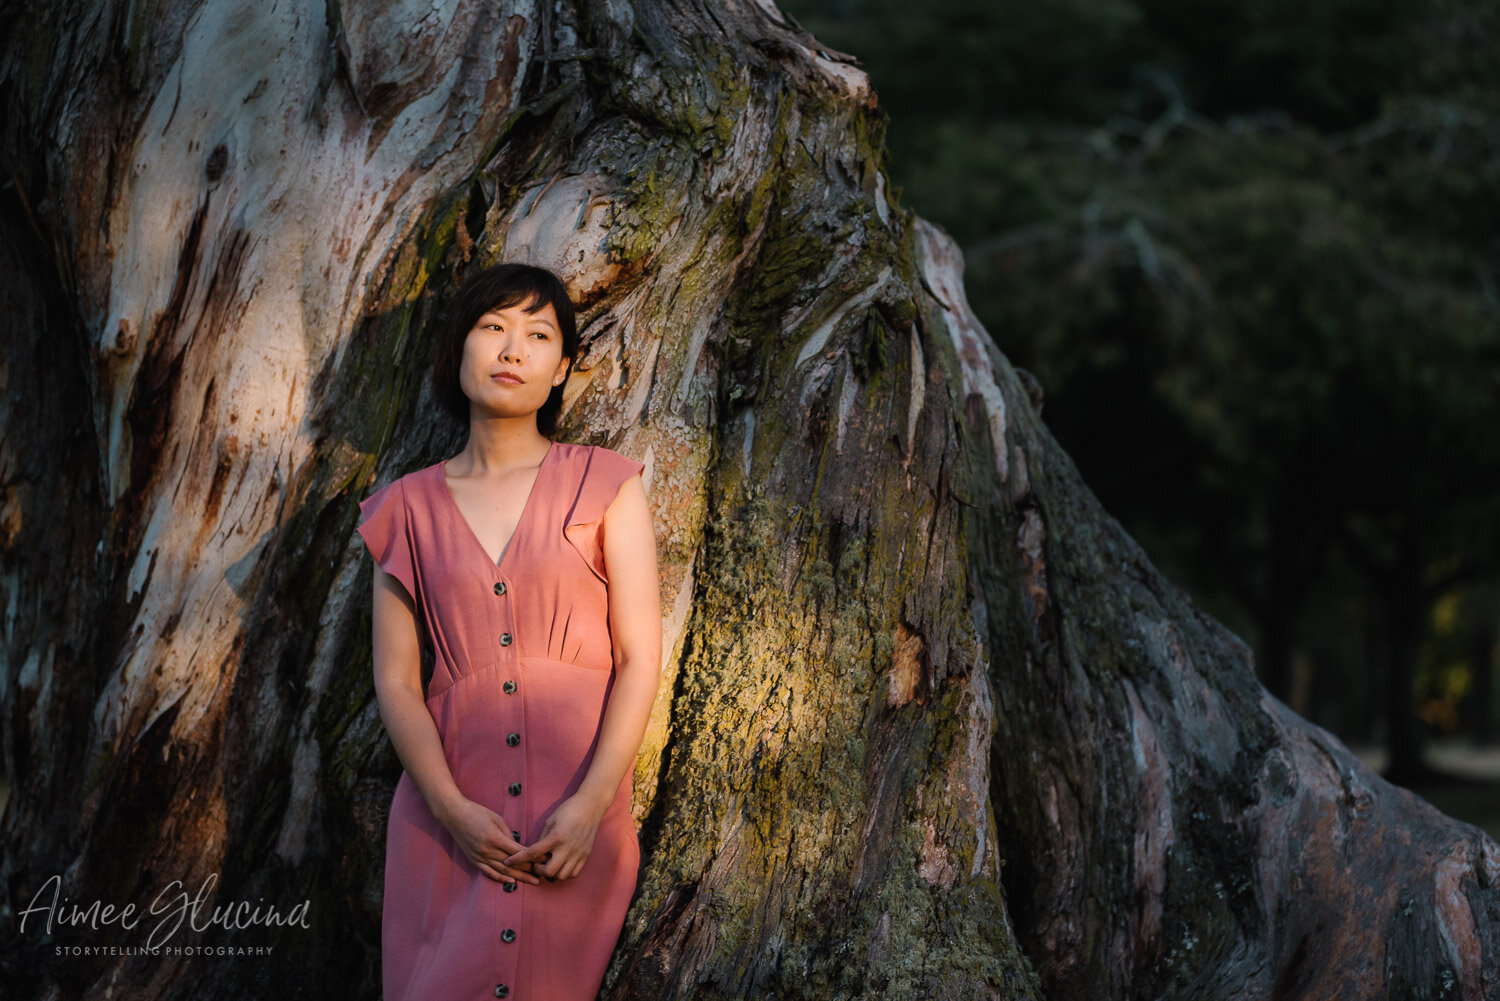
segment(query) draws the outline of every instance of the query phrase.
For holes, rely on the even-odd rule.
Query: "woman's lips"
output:
[[[508,384],[514,384],[518,385],[524,382],[520,377],[510,373],[502,373],[492,376],[492,380]]]

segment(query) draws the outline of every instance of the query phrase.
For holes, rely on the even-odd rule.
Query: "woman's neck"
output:
[[[471,418],[469,438],[465,448],[446,465],[456,474],[463,476],[474,475],[483,476],[490,472],[540,464],[552,442],[537,430],[534,414],[521,418]]]

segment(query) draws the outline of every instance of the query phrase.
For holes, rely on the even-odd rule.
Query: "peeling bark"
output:
[[[999,354],[967,305],[953,242],[892,202],[882,170],[882,120],[863,72],[761,3],[290,3],[111,2],[83,11],[61,4],[13,8],[3,55],[4,397],[0,412],[0,590],[4,599],[4,918],[12,923],[51,874],[73,900],[146,904],[167,884],[217,878],[217,900],[308,901],[310,926],[181,936],[177,944],[272,944],[274,958],[54,954],[54,945],[140,945],[120,929],[9,933],[0,962],[18,997],[371,996],[376,984],[384,815],[399,768],[380,729],[369,672],[367,560],[353,538],[358,500],[378,484],[456,451],[463,430],[443,423],[424,387],[436,310],[469,267],[507,257],[557,268],[581,305],[583,356],[567,388],[564,436],[613,446],[646,462],[663,563],[664,686],[635,778],[645,866],[604,993],[613,998],[1489,997],[1496,991],[1496,845],[1369,774],[1330,736],[1296,718],[1256,685],[1246,648],[1166,582],[1096,502],[1038,418],[1039,392]]]

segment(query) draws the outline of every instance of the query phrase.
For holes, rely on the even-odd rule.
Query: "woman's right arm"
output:
[[[434,721],[424,702],[420,676],[420,643],[413,601],[396,578],[375,566],[372,606],[374,681],[381,718],[400,761],[436,819],[443,824],[473,864],[487,876],[507,882],[519,880],[534,884],[540,881],[527,870],[505,866],[503,860],[524,848],[511,837],[509,826],[501,816],[464,796],[453,780]]]

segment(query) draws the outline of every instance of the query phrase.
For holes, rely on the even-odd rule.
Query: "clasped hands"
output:
[[[577,795],[561,803],[548,818],[539,839],[531,846],[524,845],[514,838],[510,827],[503,817],[479,803],[466,799],[441,820],[464,854],[478,870],[489,878],[508,883],[517,881],[538,885],[543,877],[550,881],[573,878],[580,872],[590,852],[602,814]]]

